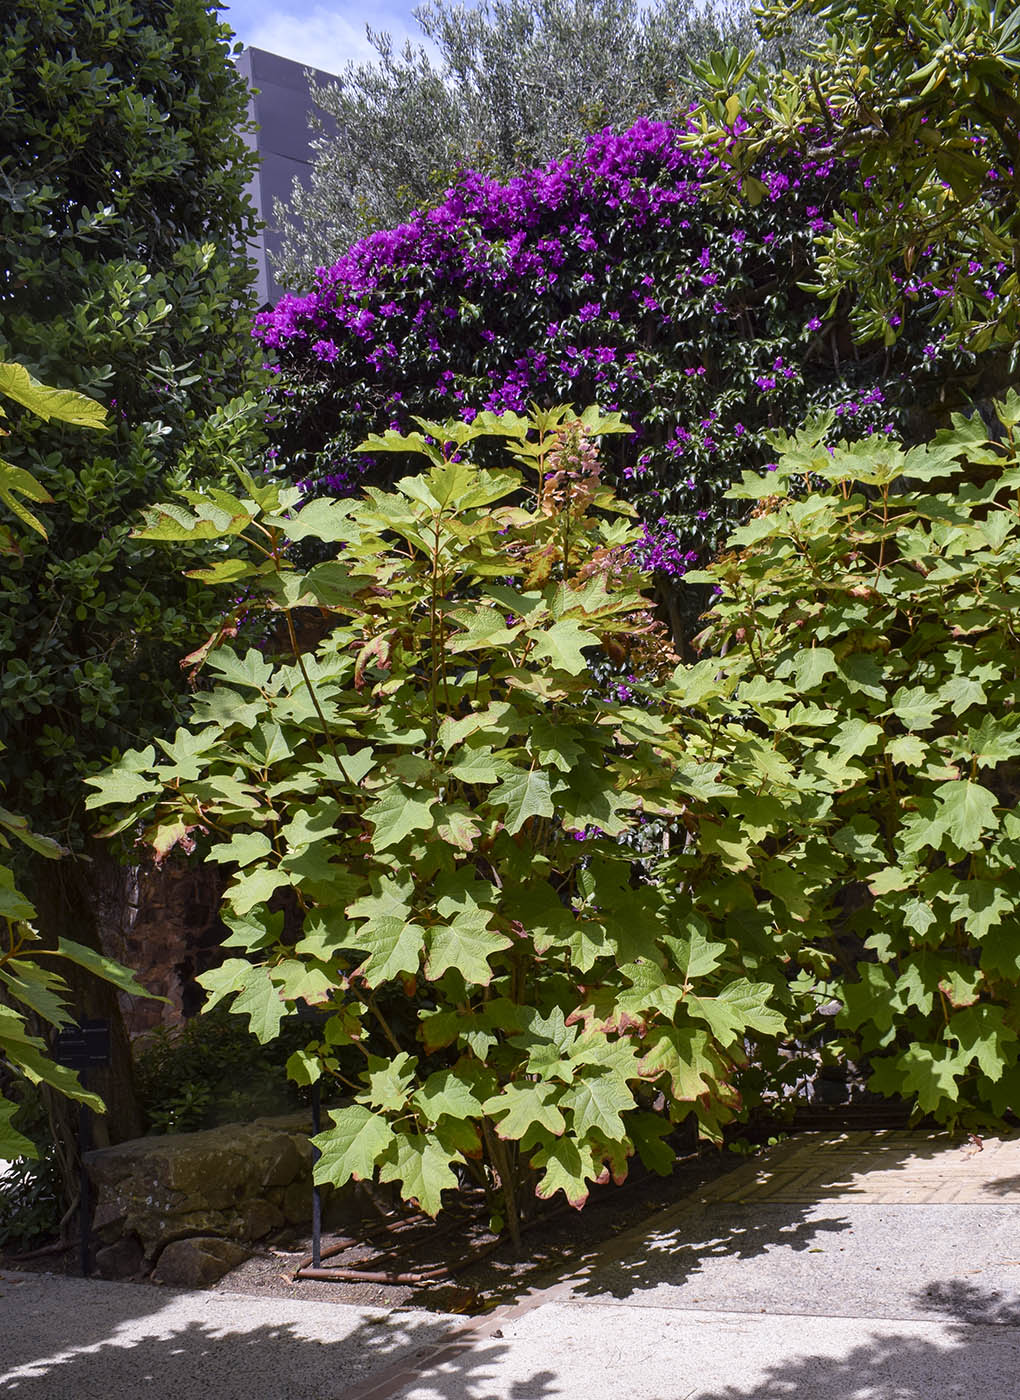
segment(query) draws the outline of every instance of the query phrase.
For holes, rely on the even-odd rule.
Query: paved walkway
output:
[[[906,1400],[1012,1400],[1020,1394],[1020,1137],[961,1145],[934,1134],[884,1132],[801,1135],[586,1259],[570,1274],[476,1321],[402,1309],[395,1312],[337,1304],[193,1293],[8,1272],[0,1276],[0,1395],[29,1400],[113,1400],[141,1395],[170,1400],[531,1400]]]

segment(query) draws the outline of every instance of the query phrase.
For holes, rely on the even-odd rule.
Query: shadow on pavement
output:
[[[15,1400],[119,1400],[142,1395],[157,1400],[341,1400],[396,1364],[413,1371],[416,1359],[425,1360],[451,1326],[451,1319],[422,1320],[319,1305],[313,1317],[291,1308],[287,1319],[265,1323],[265,1308],[251,1309],[250,1300],[206,1295],[177,1295],[125,1285],[112,1295],[108,1284],[78,1282],[72,1293],[63,1280],[52,1280],[49,1317],[21,1318],[9,1302],[18,1291],[8,1275],[0,1279],[0,1306],[5,1312],[0,1344],[0,1395]],[[457,1352],[458,1393],[481,1400],[494,1396],[488,1378],[504,1359],[505,1347],[494,1341]],[[556,1394],[551,1373],[542,1371],[507,1394],[537,1400]],[[24,1299],[29,1308],[47,1300],[45,1288]],[[249,1326],[245,1310],[256,1311]]]
[[[761,1367],[761,1378],[751,1385],[695,1390],[688,1400],[947,1400],[951,1397],[964,1397],[968,1400],[1007,1400],[1016,1394],[1020,1351],[1020,1337],[1015,1330],[1019,1312],[1014,1305],[1003,1306],[998,1295],[967,1285],[932,1283],[917,1296],[922,1309],[933,1294],[941,1320],[956,1307],[958,1321],[944,1323],[938,1338],[890,1330],[866,1344],[852,1345],[841,1354],[823,1353],[796,1356]],[[687,1400],[682,1396],[660,1395],[655,1400]]]
[[[788,1249],[797,1252],[816,1250],[827,1236],[840,1235],[851,1228],[847,1220],[809,1218],[810,1206],[771,1207],[761,1215],[746,1207],[685,1211],[657,1225],[653,1221],[648,1227],[579,1261],[572,1292],[577,1296],[624,1299],[667,1282],[675,1288],[694,1279],[711,1260],[747,1260],[764,1255],[772,1249]]]
[[[1011,1175],[990,1180],[985,1183],[985,1190],[992,1194],[1004,1197],[1015,1197],[1020,1196],[1020,1175]]]

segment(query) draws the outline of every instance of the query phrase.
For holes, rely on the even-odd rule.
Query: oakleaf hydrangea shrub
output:
[[[827,448],[831,420],[823,418],[794,438],[775,437],[775,472],[746,474],[731,496],[754,507],[715,564],[694,576],[718,595],[698,642],[706,658],[676,671],[675,694],[690,730],[712,743],[733,784],[676,863],[701,882],[714,861],[713,898],[734,911],[744,901],[741,949],[748,975],[775,957],[774,908],[745,902],[749,874],[765,901],[780,891],[798,934],[787,987],[794,1000],[839,1001],[838,1041],[829,1048],[870,1067],[870,1088],[907,1099],[919,1114],[977,1125],[1020,1108],[1020,969],[1016,931],[1020,900],[1020,717],[1016,709],[1020,646],[1015,623],[1020,574],[1020,396],[1009,394],[992,440],[981,418],[958,416],[928,444],[908,449],[883,437]]]
[[[359,459],[354,452],[368,432],[407,429],[413,417],[525,410],[530,403],[593,402],[624,415],[635,433],[608,456],[615,484],[645,520],[644,561],[663,582],[680,578],[696,554],[704,563],[721,541],[733,513],[724,492],[745,468],[769,464],[768,429],[801,421],[811,408],[832,407],[842,433],[915,432],[947,379],[970,363],[963,350],[949,355],[927,323],[935,301],[919,255],[912,293],[915,308],[892,345],[854,346],[841,306],[830,320],[801,284],[815,280],[812,239],[826,229],[858,177],[852,164],[797,156],[758,162],[755,198],[736,210],[704,195],[716,175],[715,156],[690,148],[694,126],[643,120],[621,133],[602,131],[581,152],[504,182],[467,171],[436,206],[361,240],[320,272],[311,290],[257,316],[255,330],[277,379],[272,455],[279,473],[312,495],[344,495],[413,467],[413,459]]]
[[[263,1042],[275,1038],[286,1011],[303,1001],[321,1010],[324,1023],[289,1060],[298,1083],[323,1081],[346,1096],[320,1139],[319,1179],[338,1184],[377,1175],[434,1215],[448,1192],[472,1180],[488,1194],[494,1219],[514,1232],[521,1214],[558,1192],[580,1207],[594,1182],[625,1179],[633,1154],[662,1173],[673,1165],[670,1128],[691,1114],[713,1139],[743,1108],[733,1082],[749,1035],[783,1035],[787,980],[776,956],[764,975],[748,974],[744,950],[746,911],[758,902],[787,960],[800,937],[785,890],[758,895],[753,872],[729,876],[727,901],[707,882],[675,878],[677,856],[624,843],[649,820],[697,826],[718,795],[736,796],[700,733],[691,740],[668,691],[602,699],[592,687],[588,660],[603,650],[659,640],[632,552],[639,532],[602,478],[598,444],[623,428],[618,416],[558,409],[531,416],[477,414],[471,422],[421,420],[410,434],[391,430],[368,441],[370,454],[419,455],[423,470],[356,498],[302,500],[300,490],[240,476],[240,493],[195,494],[151,513],[144,539],[209,541],[208,583],[257,590],[295,644],[283,661],[223,645],[208,652],[209,688],[196,696],[191,721],[170,741],[129,753],[93,784],[90,807],[119,809],[111,830],[139,829],[160,854],[183,842],[226,866],[227,960],[202,978],[212,1006],[227,999]],[[305,568],[299,547],[310,539],[333,556]],[[503,446],[501,466],[476,466],[475,449]],[[314,647],[301,643],[313,621],[320,636]]]

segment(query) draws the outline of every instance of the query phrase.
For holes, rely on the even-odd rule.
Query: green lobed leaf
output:
[[[492,806],[505,809],[505,826],[510,835],[514,835],[532,818],[549,818],[554,815],[549,776],[539,768],[526,771],[517,770],[513,774],[504,776],[488,798]]]
[[[996,814],[997,800],[994,793],[970,779],[944,783],[936,789],[935,795],[940,805],[940,818],[954,843],[963,851],[974,851],[980,848],[984,831],[993,829],[999,824]]]
[[[366,809],[365,816],[374,826],[373,844],[377,850],[385,850],[397,845],[413,832],[433,829],[434,817],[432,811],[438,800],[436,794],[416,792],[399,783],[389,788]]]
[[[442,1208],[442,1193],[446,1190],[457,1190],[459,1183],[450,1163],[460,1158],[460,1153],[443,1147],[436,1137],[401,1133],[395,1135],[380,1165],[379,1180],[383,1182],[398,1181],[401,1185],[401,1194],[404,1200],[416,1204],[422,1212],[434,1218]]]
[[[413,1095],[412,1102],[430,1124],[435,1124],[444,1115],[457,1119],[472,1119],[480,1116],[483,1110],[482,1102],[477,1096],[471,1081],[455,1069],[437,1071],[429,1075],[422,1087]]]
[[[625,1136],[626,1130],[621,1114],[635,1107],[636,1101],[625,1080],[615,1073],[604,1074],[578,1079],[560,1099],[561,1106],[572,1111],[572,1130],[578,1139],[583,1139],[594,1131],[613,1142]]]
[[[571,1137],[563,1136],[540,1148],[531,1158],[531,1166],[543,1173],[536,1187],[536,1194],[540,1199],[549,1200],[561,1189],[569,1204],[576,1209],[581,1209],[587,1201],[589,1193],[589,1182],[598,1180],[604,1173],[590,1143],[578,1143]]]
[[[504,1140],[520,1140],[536,1124],[555,1137],[561,1136],[565,1130],[566,1121],[557,1103],[562,1091],[552,1083],[511,1083],[503,1086],[501,1092],[489,1098],[483,1105],[483,1111],[495,1120],[497,1135]]]
[[[314,1180],[319,1184],[331,1184],[339,1188],[349,1180],[370,1180],[380,1159],[393,1146],[396,1134],[385,1117],[359,1104],[329,1111],[334,1125],[310,1140],[321,1154],[314,1166]]]
[[[686,996],[684,1004],[690,1014],[706,1022],[721,1045],[727,1047],[753,1029],[768,1035],[781,1035],[785,1030],[785,1021],[782,1013],[767,1004],[773,990],[769,983],[752,983],[746,978],[739,978],[730,983],[715,997]]]
[[[48,386],[35,379],[23,365],[13,362],[1,362],[0,367],[0,393],[18,402],[44,421],[55,419],[76,426],[102,430],[106,428],[106,409],[96,401],[76,391]]]

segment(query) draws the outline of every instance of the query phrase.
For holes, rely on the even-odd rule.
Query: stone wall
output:
[[[202,1285],[213,1281],[244,1258],[250,1247],[289,1227],[311,1226],[312,1156],[310,1115],[299,1113],[187,1134],[145,1137],[88,1153],[86,1159],[96,1205],[92,1231],[98,1269],[107,1276],[147,1276],[166,1283]],[[325,1205],[330,1223],[353,1222],[360,1216],[362,1197],[352,1189],[326,1194]]]

